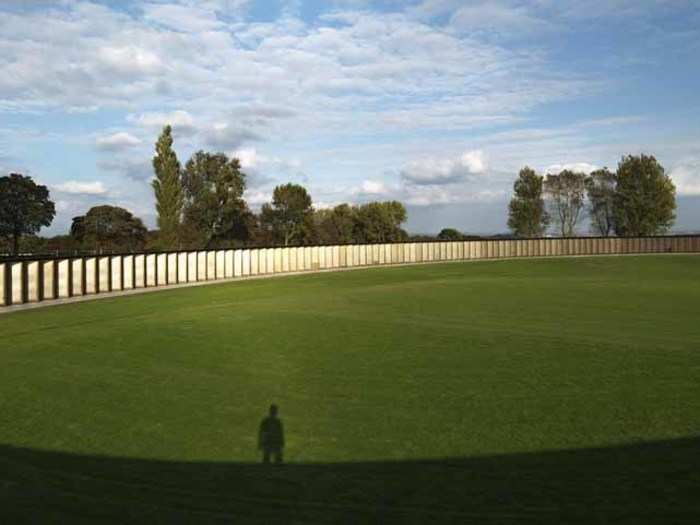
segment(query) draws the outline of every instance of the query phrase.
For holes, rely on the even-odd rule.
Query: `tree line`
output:
[[[661,165],[654,157],[642,154],[638,156],[623,156],[615,173],[606,168],[593,171],[588,174],[565,169],[557,174],[539,175],[529,167],[522,168],[514,184],[514,194],[508,206],[508,227],[516,237],[541,237],[552,227],[559,236],[568,237],[576,235],[578,226],[587,213],[592,231],[595,235],[607,237],[613,234],[621,237],[648,236],[666,233],[674,223],[676,206],[674,184]]]
[[[262,205],[258,213],[253,212],[244,199],[247,177],[237,159],[218,152],[196,151],[182,167],[173,148],[172,128],[166,125],[157,139],[152,164],[155,177],[151,183],[154,194],[158,229],[149,232],[142,220],[123,208],[107,205],[94,206],[83,215],[73,218],[69,233],[49,238],[36,236],[39,230],[51,224],[56,211],[47,187],[35,183],[30,177],[14,173],[0,178],[0,253],[85,252],[92,253],[282,245],[336,244],[434,240],[455,240],[481,238],[465,235],[454,228],[445,228],[437,236],[421,235],[410,236],[402,227],[408,217],[404,205],[397,201],[371,202],[359,205],[344,203],[331,208],[316,209],[306,188],[293,182],[274,187],[271,201]],[[602,236],[644,236],[666,233],[675,221],[675,186],[655,157],[643,155],[621,158],[615,173],[605,168],[586,174],[570,170],[544,176],[527,167],[522,168],[514,184],[514,193],[508,207],[508,227],[514,237],[539,237],[551,230],[564,237],[575,235],[583,218],[588,215],[593,233]]]
[[[15,174],[0,178],[0,253],[77,252],[96,253],[254,246],[391,242],[410,238],[402,226],[408,217],[404,205],[397,201],[371,202],[359,205],[341,204],[329,209],[316,209],[306,188],[293,182],[274,187],[271,201],[262,205],[259,213],[253,213],[244,198],[247,179],[238,159],[219,152],[196,151],[182,167],[173,148],[172,128],[166,125],[156,142],[152,162],[154,178],[151,184],[154,194],[158,229],[149,232],[142,220],[124,208],[107,205],[93,206],[84,215],[73,218],[69,234],[46,239],[35,235],[41,228],[50,225],[55,215],[55,206],[46,187],[35,184],[31,177]]]

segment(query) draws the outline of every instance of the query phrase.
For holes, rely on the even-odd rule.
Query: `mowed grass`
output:
[[[676,255],[494,261],[385,268],[236,282],[51,307],[0,316],[0,505],[13,520],[112,521],[416,522],[698,522],[700,510],[700,256]],[[270,403],[278,403],[286,434],[286,465],[278,469],[257,465],[256,428]]]

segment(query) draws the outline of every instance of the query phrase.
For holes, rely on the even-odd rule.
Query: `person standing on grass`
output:
[[[263,463],[270,463],[271,456],[275,464],[281,464],[283,460],[284,436],[282,421],[277,417],[278,411],[278,407],[273,403],[269,409],[269,415],[262,420],[259,430],[258,443],[258,447],[263,453]]]

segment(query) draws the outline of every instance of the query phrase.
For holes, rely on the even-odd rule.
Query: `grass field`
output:
[[[0,315],[0,522],[150,522],[385,523],[390,522],[699,523],[700,511],[700,257],[680,255],[496,261],[372,269],[230,283],[73,304]],[[256,428],[271,402],[278,403],[286,432],[286,466],[261,466],[256,448]]]

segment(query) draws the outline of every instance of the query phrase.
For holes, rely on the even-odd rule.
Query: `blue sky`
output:
[[[153,144],[163,124],[173,124],[176,150],[183,164],[196,149],[215,150],[238,156],[249,176],[246,197],[254,208],[269,199],[274,185],[292,180],[308,187],[317,207],[379,199],[399,199],[408,205],[410,232],[434,232],[447,225],[478,234],[504,231],[512,183],[520,167],[528,165],[545,174],[568,166],[584,170],[605,166],[615,167],[622,154],[654,153],[676,183],[679,199],[677,230],[700,230],[700,5],[694,1],[592,0],[584,3],[555,0],[480,2],[449,0],[382,1],[180,0],[142,2],[7,1],[0,5],[0,172],[20,171],[49,186],[59,211],[48,233],[65,233],[72,218],[98,202],[124,206],[153,226],[155,221],[150,179]]]

